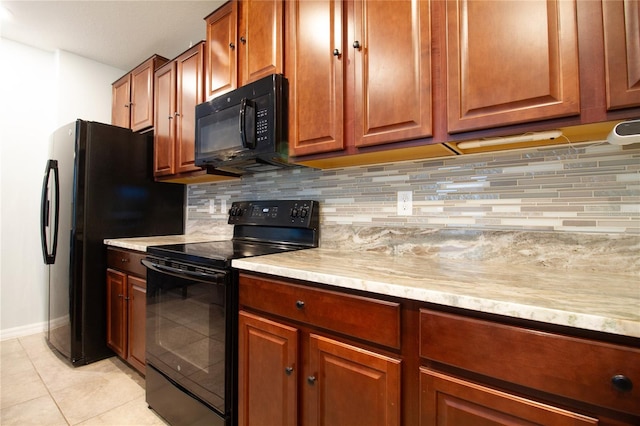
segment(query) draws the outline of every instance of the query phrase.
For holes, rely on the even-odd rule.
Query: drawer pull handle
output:
[[[611,381],[614,387],[618,390],[624,392],[628,392],[632,390],[633,386],[632,380],[623,375],[614,375],[611,379]]]
[[[310,385],[314,385],[316,381],[317,380],[315,376],[308,376],[307,381]]]
[[[286,367],[285,370],[286,375],[289,376],[291,375],[293,371],[293,367]]]
[[[305,304],[305,302],[301,300],[297,300],[299,301],[296,301],[296,306],[299,310],[300,309],[304,308]]]
[[[121,258],[121,262],[123,263],[127,263],[128,261],[128,259],[126,258]]]

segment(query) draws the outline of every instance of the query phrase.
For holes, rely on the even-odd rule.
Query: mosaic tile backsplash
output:
[[[226,212],[231,202],[238,200],[288,198],[306,198],[321,201],[321,226],[382,227],[418,227],[424,229],[456,228],[490,230],[517,230],[583,233],[640,234],[640,145],[622,147],[610,145],[603,141],[588,144],[473,155],[449,158],[323,170],[304,168],[263,173],[233,181],[188,186],[187,232],[214,232],[211,228],[226,224]],[[398,216],[396,207],[398,191],[412,191],[413,209],[411,216]],[[231,231],[219,229],[215,232],[227,233]]]

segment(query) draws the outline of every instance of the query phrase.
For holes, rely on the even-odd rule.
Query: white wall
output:
[[[39,226],[40,199],[44,168],[47,157],[49,135],[58,127],[79,118],[109,123],[111,118],[111,83],[126,72],[64,51],[48,52],[0,38],[0,56],[2,63],[0,70],[0,340],[33,333],[44,330],[47,312],[46,285],[46,268],[42,260]]]

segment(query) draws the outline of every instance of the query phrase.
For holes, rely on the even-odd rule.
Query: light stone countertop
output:
[[[504,264],[432,258],[410,255],[394,255],[372,252],[360,252],[319,248],[257,257],[233,260],[232,267],[244,270],[414,300],[566,326],[640,338],[640,279],[633,275],[560,270],[540,266]]]
[[[107,239],[104,240],[104,244],[111,246],[133,250],[142,252],[146,252],[148,246],[158,245],[179,244],[212,241],[216,240],[216,238],[209,235],[166,235],[164,236],[138,237],[127,238]]]

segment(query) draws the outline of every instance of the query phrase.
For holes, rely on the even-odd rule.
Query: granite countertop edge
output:
[[[241,270],[306,281],[412,300],[570,327],[631,337],[640,338],[640,282],[636,276],[603,274],[506,265],[491,265],[481,262],[477,263],[425,258],[417,256],[396,256],[379,253],[357,253],[350,251],[319,248],[257,257],[233,260],[232,266]]]
[[[122,248],[136,251],[145,252],[149,246],[176,244],[182,244],[212,241],[220,239],[209,235],[163,235],[161,236],[139,237],[122,238],[104,239],[103,243],[108,246]]]

